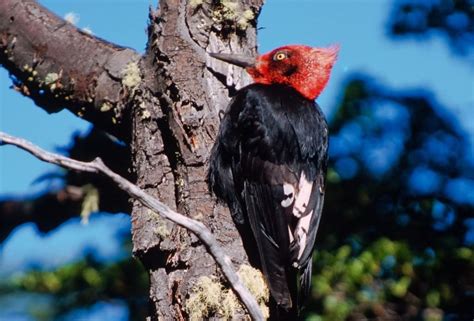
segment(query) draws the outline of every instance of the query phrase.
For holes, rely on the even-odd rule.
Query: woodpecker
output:
[[[245,68],[255,82],[237,91],[230,103],[221,122],[218,135],[211,152],[208,176],[209,189],[228,206],[247,249],[258,248],[257,259],[269,287],[271,296],[278,307],[288,311],[299,312],[310,290],[312,269],[312,255],[323,206],[328,144],[328,130],[325,118],[315,100],[326,86],[338,52],[338,47],[318,48],[300,45],[292,45],[278,48],[255,58],[233,55],[211,53],[211,57]]]

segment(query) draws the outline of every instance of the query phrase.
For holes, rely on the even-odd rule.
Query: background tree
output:
[[[470,320],[474,314],[472,292],[474,285],[473,223],[474,189],[472,146],[472,130],[464,128],[472,114],[460,118],[455,105],[447,105],[439,89],[412,89],[409,84],[394,87],[393,80],[380,77],[397,61],[382,57],[385,65],[377,65],[378,53],[362,52],[369,64],[378,68],[355,72],[343,74],[346,59],[345,52],[355,53],[350,43],[341,41],[342,53],[330,86],[338,83],[338,77],[344,78],[332,110],[324,95],[319,101],[325,110],[333,111],[330,118],[330,169],[328,175],[328,195],[319,235],[313,282],[313,297],[306,312],[307,320]],[[50,271],[39,270],[7,279],[2,284],[2,293],[17,293],[24,290],[42,294],[43,308],[34,311],[36,318],[49,319],[75,318],[85,306],[105,310],[98,302],[122,300],[129,306],[129,319],[142,320],[146,309],[147,295],[146,272],[139,264],[124,257],[111,264],[97,258],[92,248],[83,261]],[[461,1],[395,1],[386,11],[387,34],[399,48],[406,46],[408,38],[416,34],[420,40],[419,50],[423,51],[431,38],[451,39],[446,43],[462,63],[470,65],[472,10]],[[38,223],[42,231],[50,231],[70,217],[81,211],[84,199],[94,195],[93,189],[81,187],[94,185],[102,192],[101,205],[111,212],[127,210],[127,203],[105,202],[106,198],[117,200],[113,193],[120,193],[94,178],[64,172],[65,185],[33,199],[4,199],[1,219],[9,218],[9,224],[1,224],[4,239],[17,224],[31,220]],[[77,136],[68,151],[75,158],[89,159],[97,154],[106,159],[107,150],[113,150],[113,156],[107,163],[113,166],[118,155],[125,156],[114,169],[118,171],[130,167],[127,146],[94,129],[87,137]],[[322,10],[329,5],[302,3],[297,6],[302,10],[317,15],[314,9]],[[337,16],[350,8],[349,2],[334,9],[329,20],[348,21]],[[328,28],[324,30],[328,40],[317,41],[338,41],[337,31]],[[273,36],[289,29],[288,24],[280,24],[270,32]],[[398,65],[405,73],[421,79],[419,71]],[[286,6],[285,16],[272,18],[285,22],[290,11]],[[173,263],[154,253],[152,257],[164,259],[157,264]],[[150,181],[162,178],[155,172],[151,172]],[[291,35],[298,43],[301,30]],[[424,21],[423,28],[413,29],[413,25]],[[372,5],[361,8],[369,16]],[[365,47],[364,37],[359,37],[359,47]],[[454,76],[450,81],[464,88]],[[41,209],[40,204],[47,204],[53,208]],[[31,214],[36,207],[31,202],[38,204],[37,214]],[[446,70],[440,60],[440,72]],[[452,26],[462,26],[453,33]],[[168,232],[159,226],[155,231]],[[184,267],[178,259],[178,270]],[[164,240],[159,247],[168,246]],[[51,180],[54,174],[43,178]],[[129,288],[132,283],[141,286]],[[196,289],[205,289],[202,283]],[[309,23],[307,32],[314,27]],[[465,91],[466,98],[473,94]],[[90,146],[100,146],[96,151]]]

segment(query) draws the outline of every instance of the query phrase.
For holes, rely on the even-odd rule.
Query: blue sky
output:
[[[414,90],[421,88],[429,88],[441,104],[448,106],[474,142],[474,83],[472,66],[464,59],[454,56],[442,38],[435,35],[423,42],[412,40],[391,40],[386,35],[392,1],[362,0],[274,0],[267,1],[259,20],[260,31],[258,37],[261,53],[282,45],[300,43],[315,46],[325,46],[335,43],[341,44],[341,51],[328,87],[317,100],[329,118],[342,94],[341,89],[345,80],[353,73],[362,72],[369,74],[391,89]],[[0,250],[0,269],[27,261],[30,251],[36,251],[44,257],[49,253],[57,254],[57,265],[73,259],[79,250],[90,245],[97,247],[99,252],[114,257],[113,234],[109,227],[114,225],[118,229],[129,227],[128,218],[122,215],[108,225],[103,223],[105,219],[103,215],[92,220],[89,226],[80,226],[77,220],[70,221],[61,229],[46,237],[37,235],[31,223],[18,228]],[[78,27],[91,29],[94,34],[113,42],[143,52],[146,41],[145,31],[149,5],[155,5],[157,1],[124,0],[120,1],[64,0],[39,1],[60,16],[73,12],[78,16]],[[28,99],[8,88],[11,84],[6,72],[0,68],[0,130],[26,138],[48,150],[67,145],[73,132],[77,131],[84,132],[90,127],[87,123],[66,111],[51,115],[36,107]],[[43,190],[44,184],[31,185],[35,178],[48,171],[58,171],[57,167],[40,162],[22,151],[8,147],[0,147],[0,198],[6,195],[28,195]],[[63,251],[57,244],[63,244]]]
[[[259,20],[260,33],[258,38],[261,53],[282,45],[294,43],[322,46],[339,43],[341,50],[328,87],[317,100],[329,117],[334,110],[343,83],[350,74],[361,71],[370,74],[392,89],[407,89],[430,88],[440,103],[450,107],[452,112],[458,117],[463,127],[474,137],[474,123],[472,109],[474,105],[474,85],[472,65],[452,54],[442,38],[435,36],[426,41],[404,40],[393,41],[386,37],[391,1],[359,0],[325,0],[321,1],[285,0],[272,0],[265,5]],[[146,41],[145,31],[149,1],[88,1],[82,0],[66,1],[40,1],[60,16],[73,12],[80,18],[77,24],[80,28],[90,28],[93,33],[115,43],[143,51]],[[33,106],[30,100],[9,89],[11,83],[4,70],[0,70],[0,129],[9,133],[27,138],[49,150],[68,144],[71,133],[77,130],[83,131],[89,127],[87,123],[65,111],[51,115]],[[1,147],[0,152],[0,194],[11,193],[29,193],[43,189],[41,185],[31,187],[32,180],[45,171],[55,170],[54,166],[38,162],[30,156],[11,147]]]
[[[92,215],[89,224],[80,224],[80,217],[71,219],[56,229],[46,234],[39,233],[35,224],[27,223],[11,235],[0,251],[0,277],[14,273],[19,273],[31,267],[40,266],[45,269],[52,269],[64,264],[75,260],[82,255],[84,249],[90,250],[97,260],[102,261],[123,259],[122,243],[115,241],[118,236],[128,232],[130,228],[130,220],[128,215],[124,214],[112,215],[97,213]],[[103,240],[114,240],[107,242]]]

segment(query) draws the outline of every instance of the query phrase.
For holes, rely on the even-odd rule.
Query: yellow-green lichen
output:
[[[251,21],[253,21],[255,17],[255,16],[252,10],[248,9],[246,10],[245,10],[241,16],[237,21],[237,27],[241,30],[246,30],[250,25]]]
[[[149,110],[147,108],[145,102],[141,101],[138,105],[140,109],[141,113],[141,118],[144,120],[150,119],[151,118],[151,114]]]
[[[201,320],[217,312],[221,306],[222,286],[220,282],[214,278],[206,276],[201,276],[197,281],[192,290],[192,294],[186,302],[186,310],[189,316],[189,321],[196,321]]]
[[[154,233],[160,237],[162,239],[169,237],[171,235],[171,231],[169,229],[167,225],[167,221],[158,214],[150,210],[149,213],[154,219],[156,222],[156,226],[154,230]]]
[[[104,101],[100,107],[100,111],[102,112],[105,112],[110,111],[113,107],[113,105],[109,102],[105,101],[105,103]]]
[[[142,119],[147,120],[145,119],[150,119],[151,117],[151,113],[147,110],[143,110],[141,116],[142,114]]]
[[[96,187],[90,184],[88,184],[84,186],[83,185],[82,189],[84,196],[81,206],[81,210],[80,214],[81,218],[81,224],[87,224],[89,220],[90,214],[99,210],[99,193]]]
[[[231,320],[232,318],[235,314],[238,309],[241,308],[240,302],[232,290],[227,290],[223,295],[222,301],[220,309],[220,312],[222,316],[225,320]]]
[[[221,3],[224,8],[225,8],[228,14],[228,17],[231,18],[235,17],[238,7],[238,3],[234,0],[221,0]]]
[[[214,277],[202,276],[196,283],[193,288],[192,293],[186,303],[186,310],[189,316],[190,320],[202,320],[214,315],[220,316],[223,320],[231,320],[238,310],[244,311],[242,305],[232,289],[227,289]],[[248,265],[242,265],[237,272],[245,286],[249,289],[250,293],[254,296],[257,302],[260,306],[265,319],[269,318],[269,310],[267,306],[269,298],[269,292],[262,274],[259,270],[255,269]]]
[[[191,8],[195,8],[203,4],[203,0],[189,0],[189,5]]]
[[[140,82],[141,80],[140,70],[137,62],[131,62],[127,64],[127,66],[123,69],[122,74],[122,84],[126,87],[132,90],[136,88]]]
[[[48,73],[46,76],[44,81],[46,85],[52,84],[58,80],[59,79],[59,75],[56,73]],[[52,90],[54,90],[53,88]]]
[[[269,310],[267,304],[269,300],[269,290],[266,284],[262,273],[258,270],[248,265],[242,265],[237,272],[245,286],[249,289],[250,293],[254,296],[257,302],[260,306],[265,319],[269,317]]]
[[[221,24],[226,23],[224,22],[234,21],[238,15],[237,8],[238,10],[238,4],[232,0],[221,0],[219,5],[216,10],[213,11],[212,16],[214,21]]]
[[[181,188],[184,187],[185,183],[184,179],[182,178],[180,178],[176,180],[175,183],[176,186]]]
[[[240,7],[238,2],[234,0],[220,0],[213,11],[212,14],[213,21],[221,25],[225,28],[229,28],[236,29],[244,31],[251,25],[251,21],[255,19],[255,15],[253,11],[249,9],[244,10]]]

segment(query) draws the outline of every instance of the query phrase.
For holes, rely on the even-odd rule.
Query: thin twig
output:
[[[255,320],[264,320],[260,308],[255,299],[245,286],[231,265],[231,261],[218,244],[215,238],[209,230],[203,223],[189,218],[174,211],[154,197],[148,194],[138,187],[111,170],[104,164],[99,157],[90,162],[83,162],[71,159],[67,157],[46,151],[33,144],[27,140],[9,135],[0,131],[0,145],[7,144],[16,146],[30,153],[39,159],[49,163],[55,164],[69,169],[86,172],[103,173],[114,181],[118,186],[132,197],[138,200],[145,206],[152,210],[157,212],[165,218],[193,232],[206,246],[234,290],[238,295],[248,311],[251,317]]]

